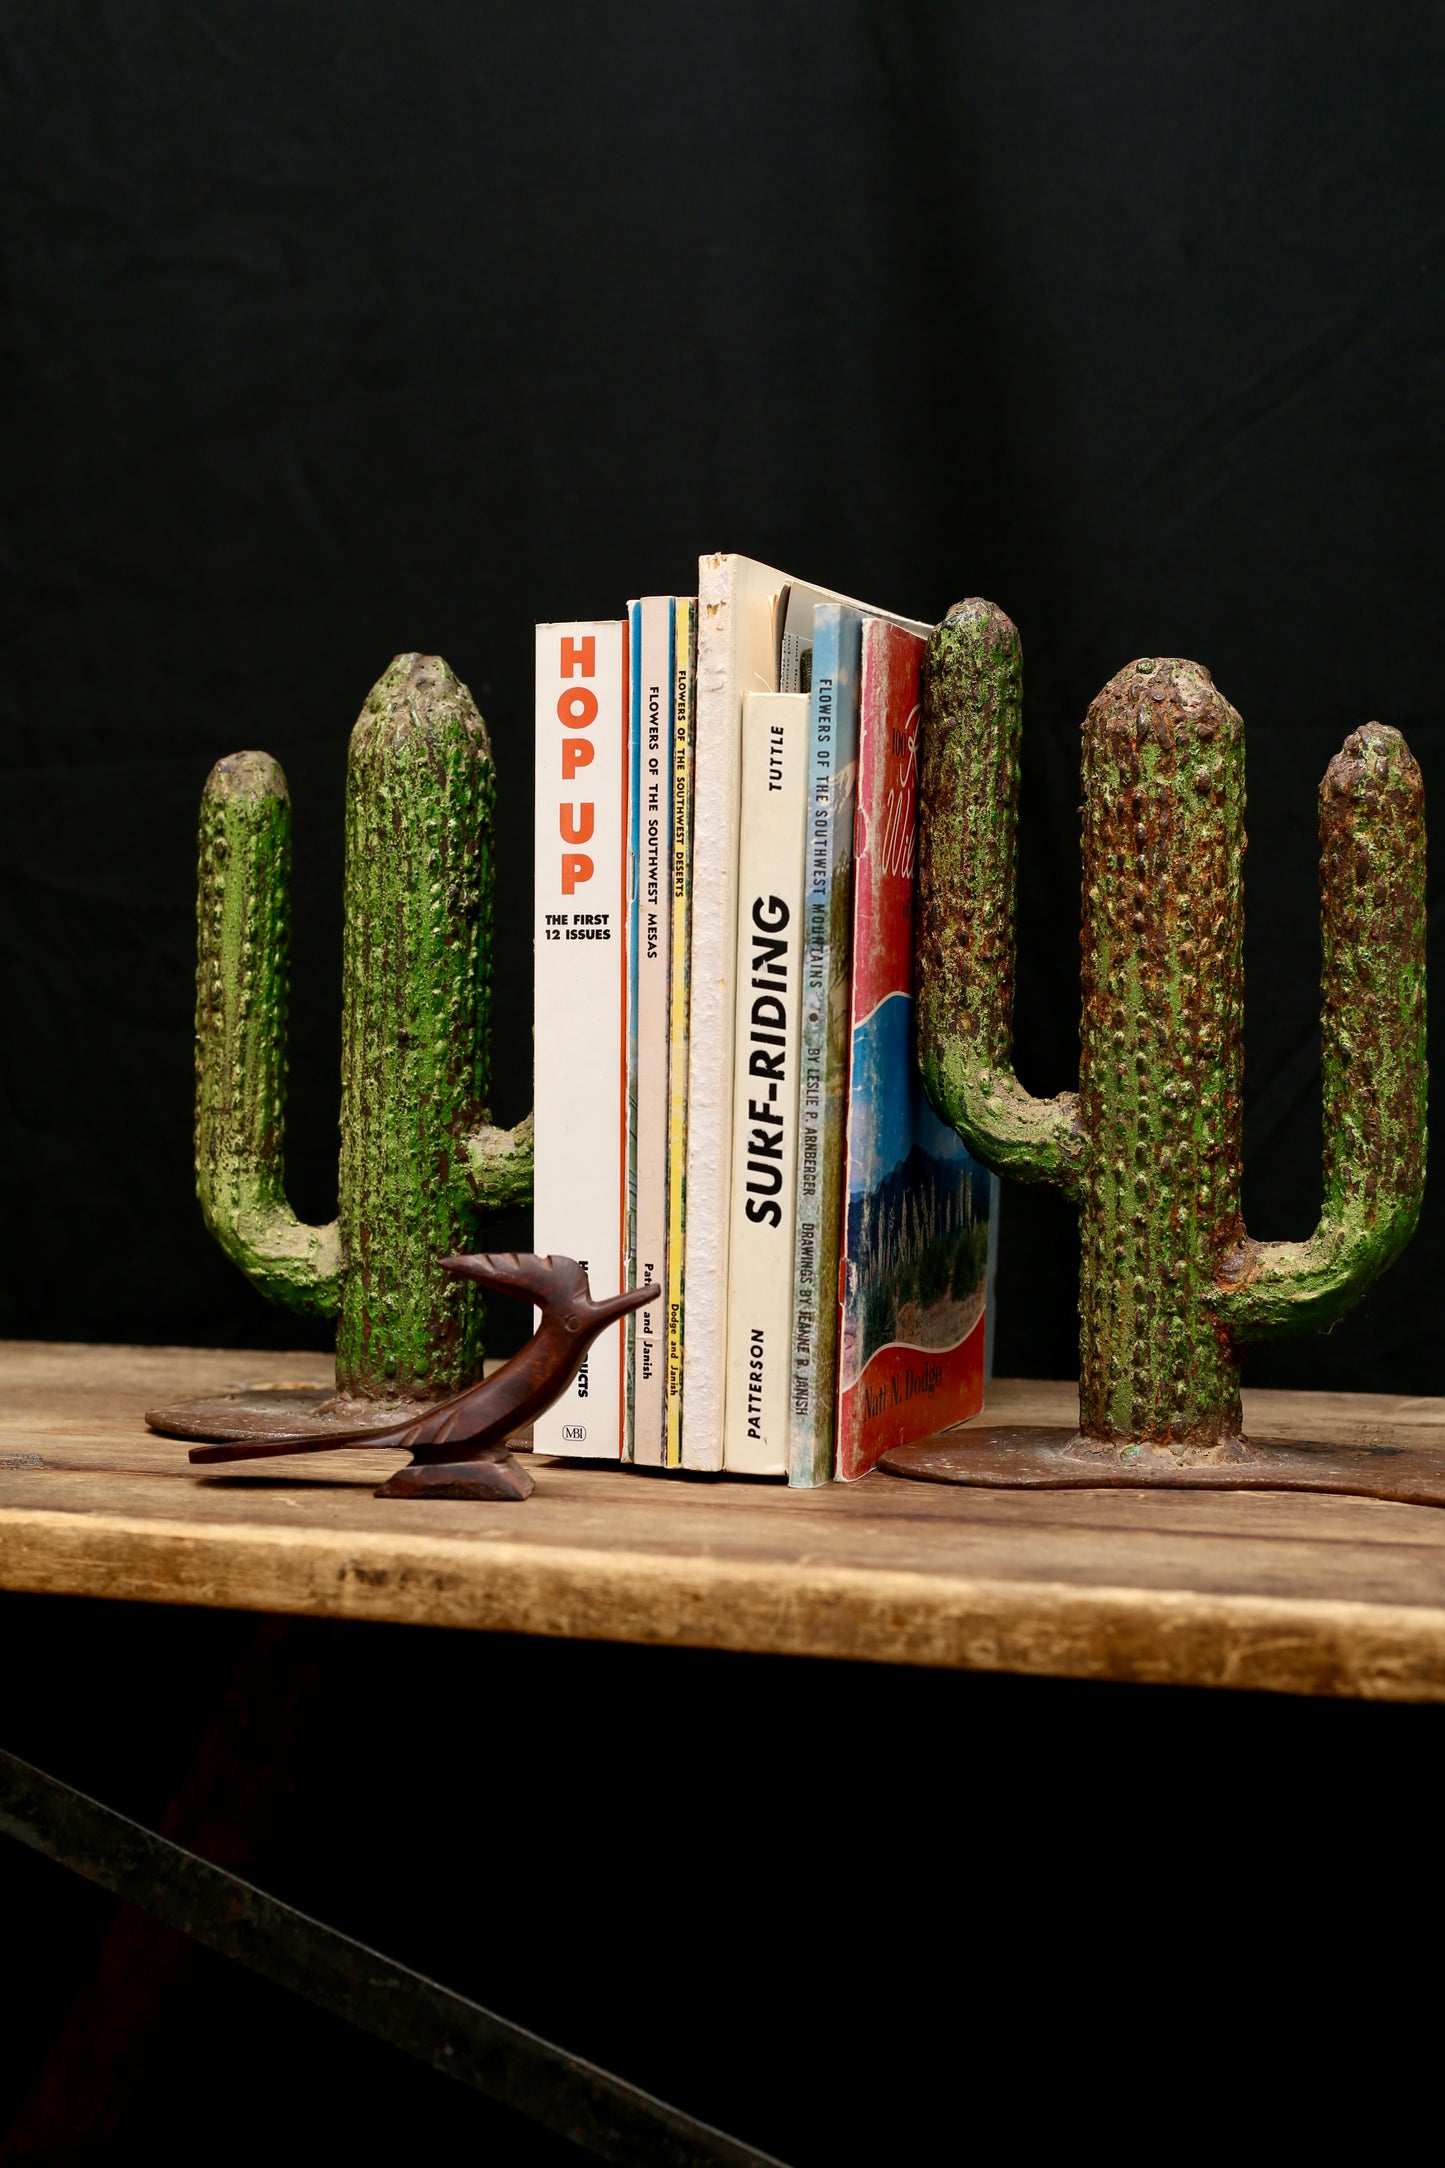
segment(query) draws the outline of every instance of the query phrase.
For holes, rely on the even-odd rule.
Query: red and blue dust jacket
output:
[[[872,618],[863,622],[854,874],[847,1202],[841,1239],[837,1474],[856,1479],[896,1444],[957,1424],[981,1410],[984,1391],[990,1177],[932,1111],[923,1092],[914,1052],[913,943],[918,787],[918,749],[924,640],[900,627]]]

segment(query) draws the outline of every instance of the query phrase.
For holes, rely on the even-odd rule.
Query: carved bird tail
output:
[[[587,1301],[587,1278],[579,1262],[565,1256],[540,1256],[528,1253],[451,1254],[439,1260],[443,1271],[478,1282],[485,1288],[531,1301],[545,1311],[576,1300]]]

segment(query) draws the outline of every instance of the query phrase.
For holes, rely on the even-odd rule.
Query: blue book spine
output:
[[[808,1488],[831,1480],[834,1468],[838,1334],[838,1275],[845,1176],[854,822],[858,758],[862,613],[837,604],[821,604],[814,617],[805,853],[803,984],[798,1142],[798,1177],[788,1467],[790,1484]]]
[[[998,1251],[1000,1204],[1000,1179],[995,1175],[990,1178],[989,1195],[989,1227],[986,1266],[986,1309],[984,1373],[985,1386],[992,1382],[994,1371],[994,1354],[996,1319],[996,1272]]]

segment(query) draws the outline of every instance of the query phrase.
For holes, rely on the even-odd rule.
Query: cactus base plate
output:
[[[375,1403],[374,1411],[358,1401],[338,1402],[334,1386],[305,1384],[243,1387],[230,1392],[196,1398],[145,1412],[148,1427],[161,1435],[208,1442],[237,1442],[294,1432],[308,1439],[350,1435],[362,1428],[391,1426],[407,1411],[404,1402]]]
[[[1394,1443],[1349,1446],[1293,1440],[1236,1440],[1217,1450],[1219,1457],[1186,1459],[1162,1445],[1146,1443],[1107,1449],[1067,1429],[1016,1426],[939,1433],[889,1449],[877,1464],[888,1475],[932,1482],[1003,1488],[1193,1488],[1213,1490],[1308,1491],[1445,1507],[1445,1451]]]

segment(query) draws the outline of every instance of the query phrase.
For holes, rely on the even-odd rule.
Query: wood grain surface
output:
[[[885,1476],[800,1494],[765,1481],[682,1477],[537,1459],[535,1497],[515,1506],[374,1499],[372,1490],[398,1462],[395,1451],[359,1450],[222,1470],[192,1469],[183,1446],[144,1429],[147,1405],[248,1382],[324,1382],[326,1357],[0,1342],[0,1587],[23,1590],[577,1637],[1069,1676],[1412,1700],[1445,1700],[1445,1511],[1349,1499],[1280,1494],[991,1492],[902,1482]],[[1445,1401],[1358,1395],[1246,1393],[1246,1424],[1257,1435],[1445,1443]],[[984,1420],[1058,1424],[1073,1419],[1073,1388],[1062,1384],[998,1381]]]

